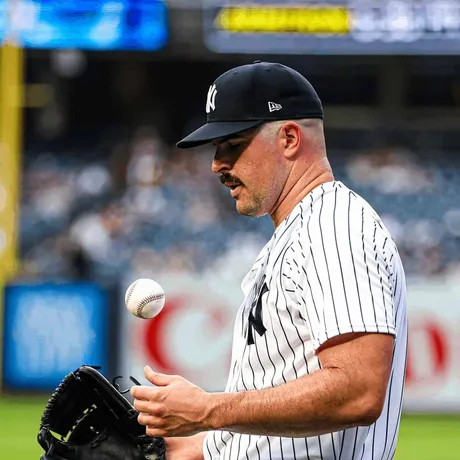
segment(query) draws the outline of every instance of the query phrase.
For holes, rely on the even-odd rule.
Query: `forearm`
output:
[[[339,368],[324,369],[274,388],[236,393],[220,393],[213,395],[211,415],[213,429],[226,430],[242,433],[292,437],[313,436],[371,423],[376,417],[374,400],[364,386],[360,386]]]
[[[206,433],[199,433],[195,435],[187,437],[169,437],[165,438],[167,457],[170,460],[204,460],[203,445]]]
[[[193,458],[196,460],[204,460],[204,456],[203,445],[206,435],[205,431],[204,433],[199,433],[191,437],[185,438],[186,439],[190,442],[190,446],[192,447],[191,451],[193,452]]]

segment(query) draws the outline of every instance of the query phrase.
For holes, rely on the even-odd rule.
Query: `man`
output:
[[[284,65],[258,62],[230,70],[220,76],[210,88],[206,106],[209,122],[177,144],[184,149],[212,141],[217,147],[212,169],[229,189],[240,214],[257,217],[269,214],[274,224],[274,233],[242,283],[245,299],[236,316],[231,367],[225,392],[209,394],[181,377],[157,374],[147,367],[144,374],[155,387],[133,387],[134,405],[141,413],[138,419],[150,436],[167,437],[168,458],[172,460],[223,459],[388,460],[394,457],[401,412],[406,361],[407,334],[405,277],[396,246],[375,211],[360,197],[334,178],[327,158],[323,129],[323,109],[315,90],[303,76]]]

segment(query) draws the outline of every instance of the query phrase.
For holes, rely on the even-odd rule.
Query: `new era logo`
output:
[[[269,113],[270,112],[271,112],[283,109],[281,108],[283,107],[279,104],[272,102],[268,102]]]

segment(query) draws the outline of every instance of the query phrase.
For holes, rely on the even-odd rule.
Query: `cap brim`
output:
[[[260,125],[263,121],[256,120],[249,121],[211,122],[204,125],[196,130],[176,144],[178,148],[186,149],[195,147],[206,144],[216,139],[227,137],[240,132]]]

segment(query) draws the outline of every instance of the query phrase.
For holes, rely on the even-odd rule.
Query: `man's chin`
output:
[[[253,217],[261,217],[267,213],[263,212],[260,208],[253,205],[252,206],[247,204],[242,203],[241,200],[236,200],[236,208],[239,214],[244,216]]]

